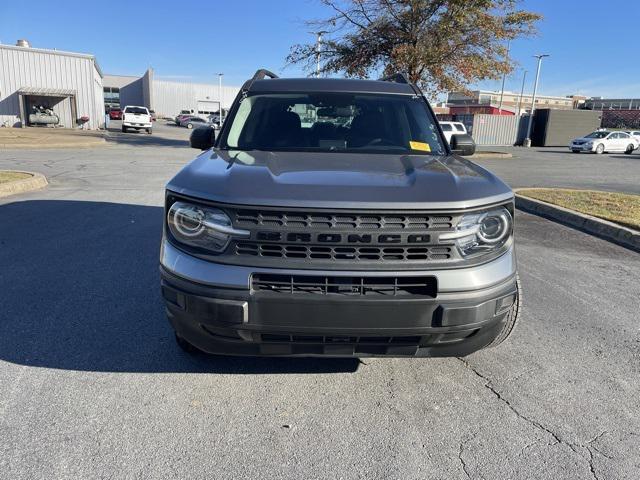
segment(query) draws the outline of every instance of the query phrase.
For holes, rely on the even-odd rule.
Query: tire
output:
[[[626,149],[624,153],[628,155],[633,153],[634,149],[635,149],[633,144],[629,144]]]
[[[605,148],[603,144],[598,144],[595,151],[596,154],[600,154],[604,153],[604,150]]]
[[[146,129],[147,134],[152,134],[152,130],[153,129],[150,128]]]
[[[180,337],[176,332],[175,334],[175,339],[178,346],[185,352],[191,355],[196,354],[201,352],[199,349],[190,343],[182,337]]]
[[[127,128],[124,126],[122,126],[122,132],[125,133],[127,132]]]
[[[572,150],[572,153],[580,153],[580,151],[578,150]]]
[[[193,125],[190,123],[188,123],[187,126],[188,129],[193,129]]]
[[[516,274],[516,281],[517,289],[516,298],[506,317],[505,323],[503,328],[496,338],[486,347],[491,348],[499,345],[505,341],[513,332],[518,321],[521,315],[522,307],[522,292],[521,283],[518,274]]]

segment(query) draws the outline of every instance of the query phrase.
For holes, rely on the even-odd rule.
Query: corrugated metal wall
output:
[[[517,143],[519,126],[521,119],[517,116],[496,115],[484,114],[475,114],[473,121],[472,136],[477,145],[498,146],[511,146]]]
[[[123,108],[129,105],[140,106],[149,106],[144,103],[143,88],[143,82],[142,78],[139,78],[134,81],[124,86],[120,87],[120,107]]]
[[[174,82],[154,79],[152,82],[151,104],[157,115],[171,117],[177,115],[182,109],[197,111],[197,101],[219,101],[219,92],[218,85],[212,84],[198,84]],[[223,86],[222,93],[222,102],[223,108],[229,108],[239,91],[239,87]]]
[[[573,139],[587,134],[597,129],[601,123],[601,112],[588,110],[571,110],[539,109],[534,112],[534,123],[531,137],[533,146],[566,146]]]
[[[88,127],[94,129],[99,128],[104,122],[104,105],[102,89],[102,78],[97,71],[93,57],[77,54],[10,46],[0,44],[0,123],[8,122],[12,126],[19,126],[19,98],[16,92],[22,87],[33,87],[57,89],[70,89],[76,91],[77,116],[87,115],[90,119]],[[67,121],[64,126],[71,126]]]

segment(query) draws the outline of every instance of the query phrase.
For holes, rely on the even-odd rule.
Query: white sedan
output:
[[[630,130],[632,131],[627,130],[626,133],[627,133],[636,139],[640,144],[640,131],[636,130]]]
[[[630,155],[636,149],[640,146],[640,142],[635,138],[625,132],[595,131],[583,137],[575,139],[569,144],[569,148],[573,153],[586,152],[593,152],[600,154],[607,152],[623,152]]]

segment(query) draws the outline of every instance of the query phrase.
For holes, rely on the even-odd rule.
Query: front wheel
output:
[[[598,144],[595,151],[596,154],[600,154],[604,153],[605,148],[603,144]]]
[[[123,133],[126,133],[127,132],[127,128],[123,126],[122,125],[122,129],[121,129]]]
[[[504,342],[512,333],[520,317],[522,308],[522,292],[521,283],[518,275],[516,275],[516,282],[517,290],[514,302],[506,316],[503,328],[498,335],[487,347],[494,347]]]
[[[147,134],[152,134],[152,130],[151,128],[147,128],[146,130]]]
[[[190,123],[188,123],[187,126],[188,129],[193,129],[193,125]]]
[[[624,153],[627,154],[632,154],[635,148],[633,144],[629,144],[626,149]]]

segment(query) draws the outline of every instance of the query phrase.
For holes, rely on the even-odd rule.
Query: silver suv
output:
[[[511,189],[491,173],[458,155],[471,155],[476,149],[469,135],[454,135],[447,143],[430,106],[417,87],[400,75],[378,81],[335,79],[282,79],[261,69],[241,89],[218,136],[212,127],[193,130],[191,145],[204,151],[168,183],[161,255],[162,292],[168,317],[180,346],[186,350],[222,354],[302,356],[460,356],[500,343],[510,334],[518,318],[520,297],[513,238],[514,197]]]

